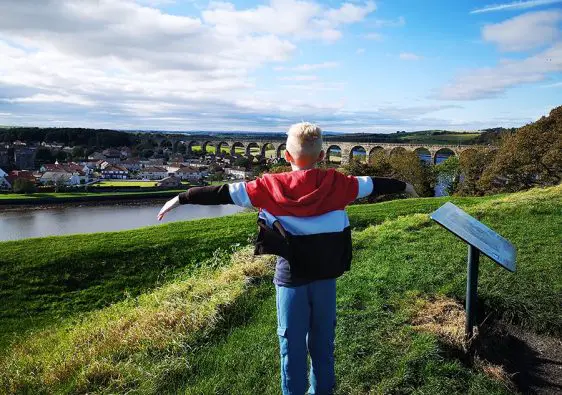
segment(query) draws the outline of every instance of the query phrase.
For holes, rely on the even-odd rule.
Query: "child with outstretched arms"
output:
[[[336,279],[350,268],[352,256],[351,231],[345,207],[356,199],[376,194],[403,193],[417,196],[412,185],[390,178],[347,176],[333,169],[318,169],[314,166],[324,159],[321,130],[310,122],[292,125],[288,132],[285,157],[293,171],[279,174],[266,174],[254,181],[192,188],[165,203],[158,215],[159,221],[171,210],[181,204],[196,204],[209,205],[230,204],[259,209],[258,220],[259,231],[255,244],[255,254],[273,254],[278,256],[273,281],[276,287],[277,315],[277,334],[279,338],[281,359],[281,388],[284,395],[321,394],[332,394],[335,386],[334,361],[334,343],[336,319]],[[307,380],[307,356],[311,357],[311,369]]]

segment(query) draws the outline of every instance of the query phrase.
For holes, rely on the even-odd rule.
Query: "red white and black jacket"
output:
[[[349,219],[344,208],[355,200],[373,194],[395,193],[404,191],[406,184],[400,181],[388,178],[347,176],[332,169],[311,169],[275,174],[267,174],[253,181],[228,184],[216,186],[193,188],[179,195],[180,204],[234,204],[242,207],[259,209],[258,220],[259,231],[255,244],[255,254],[272,254],[280,256],[289,265],[277,264],[276,275],[282,283],[293,283],[338,277],[350,268],[352,256],[351,233]]]

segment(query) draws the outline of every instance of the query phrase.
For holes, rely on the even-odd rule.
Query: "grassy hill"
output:
[[[401,142],[416,144],[448,144],[453,145],[472,144],[480,135],[480,133],[467,133],[451,132],[433,133],[415,132],[400,138]]]
[[[249,213],[222,218],[170,224],[131,231],[35,239],[0,243],[0,293],[3,307],[0,311],[0,393],[145,393],[226,394],[278,394],[279,373],[274,290],[272,284],[272,259],[254,259],[246,246],[255,231],[255,214]],[[373,205],[352,206],[348,210],[353,228],[354,259],[351,271],[338,280],[338,315],[336,358],[339,394],[393,393],[461,394],[512,393],[513,387],[494,373],[493,361],[487,364],[480,359],[467,359],[438,331],[425,330],[431,326],[420,324],[439,300],[452,307],[464,299],[466,245],[430,221],[427,214],[443,204],[447,198],[401,200]],[[518,249],[518,269],[513,275],[484,258],[481,263],[480,292],[480,319],[490,323],[508,323],[526,332],[557,339],[562,335],[562,272],[560,268],[562,216],[562,186],[507,195],[452,200],[513,242]]]

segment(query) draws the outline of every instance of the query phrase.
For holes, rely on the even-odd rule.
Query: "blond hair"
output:
[[[286,144],[286,150],[290,153],[292,157],[297,158],[305,156],[312,157],[315,159],[319,156],[322,149],[322,131],[317,125],[307,122],[302,122],[292,125],[289,129]]]

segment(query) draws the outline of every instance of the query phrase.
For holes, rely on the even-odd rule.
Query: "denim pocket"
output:
[[[287,329],[283,327],[278,327],[277,329],[277,333],[279,337],[280,348],[280,352],[282,356],[286,356],[288,353],[288,340],[286,336]]]

